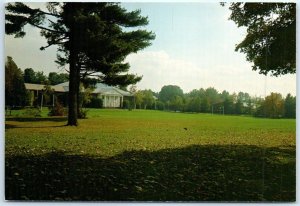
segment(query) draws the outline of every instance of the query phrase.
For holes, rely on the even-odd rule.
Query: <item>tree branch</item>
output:
[[[58,18],[62,16],[55,14],[47,12],[40,10],[40,12],[46,15],[50,15]]]
[[[54,30],[44,27],[40,26],[29,21],[28,23],[31,24],[31,25],[44,30],[51,32],[65,34],[68,32],[63,32]]]
[[[63,38],[60,38],[54,41],[50,42],[49,41],[47,46],[45,46],[41,47],[40,50],[44,50],[49,47],[55,44],[63,44],[66,42],[58,42],[61,40],[65,39],[65,37],[61,37]]]

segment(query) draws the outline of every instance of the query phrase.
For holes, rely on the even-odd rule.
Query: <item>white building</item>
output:
[[[93,90],[92,94],[102,99],[104,108],[118,108],[123,107],[124,96],[125,97],[129,97],[133,96],[130,92],[122,90],[118,88],[106,85],[106,84],[101,83],[97,83],[94,90]],[[32,94],[33,98],[36,97],[42,96],[42,91],[45,90],[45,85],[37,84],[33,84],[25,83],[25,88],[33,93]],[[57,85],[51,86],[51,87],[54,91],[56,94],[61,93],[68,93],[69,89],[69,82],[65,82]],[[54,96],[56,95],[53,95],[53,103],[54,101]]]

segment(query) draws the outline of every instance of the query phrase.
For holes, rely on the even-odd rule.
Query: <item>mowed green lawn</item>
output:
[[[66,118],[7,118],[5,133],[5,179],[6,199],[23,200],[63,200],[162,201],[295,201],[296,181],[295,151],[296,145],[296,121],[283,119],[263,119],[250,117],[203,114],[192,114],[137,110],[132,111],[124,110],[103,110],[91,109],[88,113],[88,119],[79,120],[79,127],[66,127]]]

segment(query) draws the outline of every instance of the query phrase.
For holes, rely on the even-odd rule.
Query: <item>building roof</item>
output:
[[[127,91],[122,90],[118,88],[116,88],[114,87],[115,90],[124,96],[133,96],[133,94]]]
[[[52,86],[53,89],[58,92],[68,92],[69,90],[69,82],[66,82]]]
[[[95,91],[94,89],[93,93],[105,94],[108,95],[125,96],[132,96],[132,94],[131,93],[120,89],[115,87],[109,86],[105,84],[101,83],[97,83],[96,86]]]
[[[44,90],[45,85],[39,84],[37,84],[25,83],[25,88],[28,90]]]
[[[25,83],[25,88],[28,90],[36,90],[38,91],[45,90],[45,85],[41,84],[35,84],[29,83]],[[57,92],[68,92],[68,87],[57,85],[53,85],[55,86],[50,86],[51,88],[52,89]]]
[[[132,94],[130,92],[122,90],[118,88],[106,85],[106,84],[101,83],[97,83],[95,86],[95,88],[92,93],[97,94],[109,95],[116,96],[132,96]],[[50,87],[55,90],[53,91],[60,92],[68,92],[69,90],[69,82],[65,82],[60,84],[58,84]],[[28,90],[44,90],[45,85],[39,84],[35,84],[25,83],[25,88]]]

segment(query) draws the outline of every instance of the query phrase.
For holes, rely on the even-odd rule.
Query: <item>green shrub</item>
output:
[[[24,116],[29,117],[41,117],[41,110],[38,108],[26,108],[23,114]]]
[[[164,110],[165,108],[165,106],[163,102],[159,101],[157,101],[156,104],[156,109],[159,110]]]
[[[66,111],[62,105],[57,101],[56,100],[54,107],[49,108],[50,110],[48,114],[48,116],[64,116],[66,115]]]
[[[130,101],[128,100],[124,100],[123,103],[123,109],[130,109],[131,105],[130,106]]]
[[[78,118],[81,119],[86,119],[87,118],[87,114],[88,110],[86,109],[80,108],[79,112],[78,113]]]
[[[96,97],[92,97],[90,100],[90,102],[86,104],[86,107],[89,108],[101,108],[103,107],[103,103],[102,99]]]

